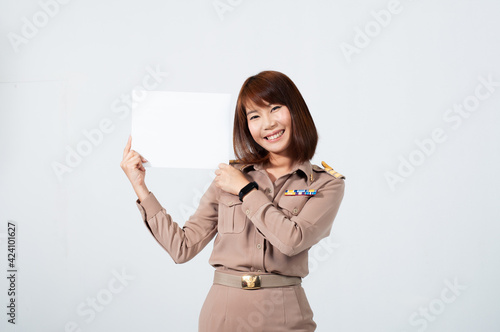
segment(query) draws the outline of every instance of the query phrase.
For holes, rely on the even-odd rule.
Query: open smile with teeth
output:
[[[263,137],[267,140],[274,140],[282,136],[284,132],[284,130],[281,130],[281,131],[271,136],[269,136]]]

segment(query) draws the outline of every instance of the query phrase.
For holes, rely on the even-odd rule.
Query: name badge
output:
[[[316,190],[311,189],[309,190],[286,190],[284,195],[287,196],[313,196],[317,194]]]

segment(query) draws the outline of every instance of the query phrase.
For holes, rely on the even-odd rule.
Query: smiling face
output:
[[[241,87],[236,104],[234,119],[233,136],[233,147],[235,158],[246,164],[254,164],[270,162],[273,157],[283,156],[295,162],[302,162],[310,160],[314,155],[318,139],[315,125],[304,99],[295,85],[287,75],[276,71],[263,71],[258,74],[247,78]]]
[[[258,106],[254,104],[249,105],[246,108],[246,113],[249,131],[256,143],[266,150],[272,155],[289,156],[288,149],[290,145],[292,132],[292,124],[290,112],[286,106],[277,104],[272,104],[264,103],[268,106]]]

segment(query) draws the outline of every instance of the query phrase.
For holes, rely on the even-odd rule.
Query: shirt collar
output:
[[[298,172],[302,173],[303,176],[307,178],[307,183],[310,184],[314,181],[314,177],[312,165],[309,160],[301,163],[296,163],[289,174]],[[247,172],[251,170],[251,169],[258,170],[263,170],[262,164],[245,164],[240,167],[241,172]]]

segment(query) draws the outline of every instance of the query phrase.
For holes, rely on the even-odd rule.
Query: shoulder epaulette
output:
[[[325,163],[327,162],[322,161],[322,165],[327,173],[328,173],[336,178],[340,178],[345,179],[345,176],[341,174],[336,171],[331,167],[327,164]]]

